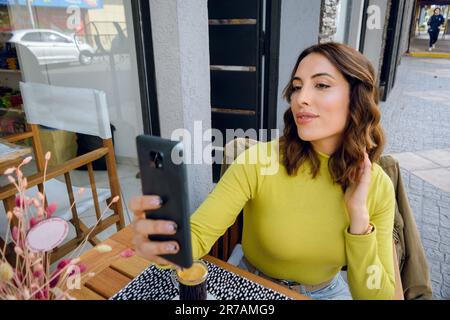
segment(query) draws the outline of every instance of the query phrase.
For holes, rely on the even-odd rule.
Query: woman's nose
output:
[[[298,93],[296,97],[296,103],[300,105],[300,106],[305,105],[310,105],[311,101],[311,96],[312,94],[310,89],[305,86],[298,92]]]

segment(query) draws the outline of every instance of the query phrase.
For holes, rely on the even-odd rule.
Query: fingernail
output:
[[[161,206],[162,204],[162,199],[159,197],[154,197],[150,198],[147,198],[147,205],[152,206]]]
[[[177,225],[174,223],[168,223],[170,224],[166,224],[166,230],[169,232],[176,232],[177,228]]]
[[[178,249],[177,245],[173,244],[168,245],[166,246],[166,250],[172,252],[176,252]]]

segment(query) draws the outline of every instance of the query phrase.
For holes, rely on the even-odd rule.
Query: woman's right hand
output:
[[[156,220],[146,219],[145,214],[145,210],[154,210],[161,207],[161,201],[159,196],[140,196],[132,198],[129,203],[129,207],[134,213],[133,227],[135,232],[133,240],[137,254],[159,265],[175,265],[158,255],[164,254],[174,254],[178,252],[179,246],[177,242],[173,241],[167,241],[163,242],[157,241],[150,241],[148,238],[149,235],[172,235],[176,233],[177,227],[175,222],[164,220]]]

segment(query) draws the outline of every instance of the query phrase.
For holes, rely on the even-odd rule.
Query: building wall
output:
[[[415,17],[415,1],[406,1],[405,4],[405,13],[403,18],[402,37],[400,43],[400,47],[399,51],[401,55],[405,54],[408,50],[409,40],[411,29],[411,21],[413,17],[413,14]]]
[[[364,49],[363,53],[370,61],[374,67],[377,72],[377,76],[379,76],[383,59],[383,55],[385,38],[385,29],[387,25],[388,20],[386,18],[389,14],[388,8],[389,4],[389,0],[372,0],[369,2],[369,6],[375,6],[379,8],[380,18],[380,26],[372,29],[367,28],[365,38],[364,45]]]
[[[161,132],[162,137],[171,138],[173,131],[184,127],[193,135],[195,121],[201,121],[203,132],[211,127],[210,84],[208,23],[207,0],[152,0],[150,4],[157,90]],[[192,213],[201,204],[212,188],[212,178],[211,165],[203,164],[188,165],[188,177],[190,193],[190,205]],[[191,150],[195,150],[192,142],[186,141],[185,145],[191,144]]]
[[[282,4],[280,34],[280,49],[279,72],[278,98],[277,115],[277,128],[282,130],[284,126],[283,119],[283,115],[288,106],[287,102],[282,97],[282,91],[289,82],[291,72],[301,51],[314,44],[318,43],[320,23],[320,13],[321,5],[320,1],[300,0],[283,0]]]

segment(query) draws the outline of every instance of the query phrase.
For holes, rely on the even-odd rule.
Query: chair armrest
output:
[[[62,175],[83,166],[96,160],[108,154],[108,148],[102,147],[95,150],[85,154],[69,160],[64,163],[58,165],[47,170],[45,178],[46,181]],[[14,185],[10,184],[0,189],[0,200],[6,199],[16,195],[17,191]],[[30,188],[43,183],[44,181],[44,175],[43,171],[28,177],[27,176],[28,188]]]

